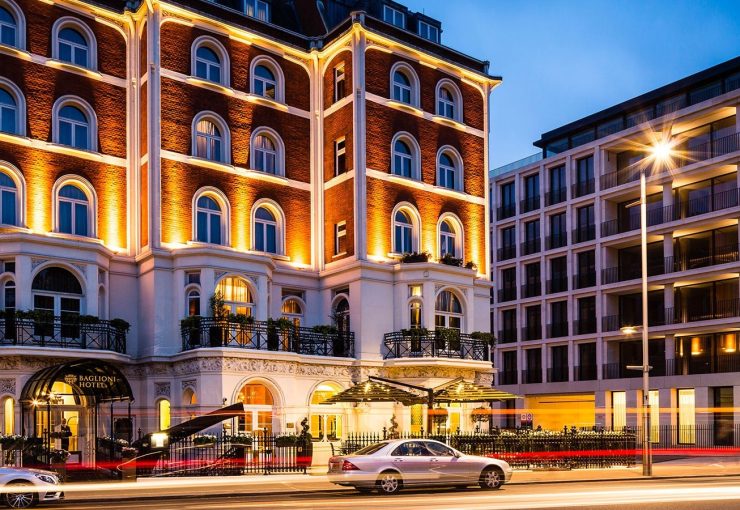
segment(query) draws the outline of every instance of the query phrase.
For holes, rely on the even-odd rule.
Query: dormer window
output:
[[[401,28],[405,28],[405,17],[404,13],[392,7],[385,5],[383,12],[383,20],[386,22]]]
[[[420,20],[418,23],[418,33],[421,37],[439,44],[439,29],[435,26]]]
[[[248,16],[256,18],[262,21],[269,22],[270,20],[269,4],[265,1],[261,0],[246,0],[245,5],[245,12]]]

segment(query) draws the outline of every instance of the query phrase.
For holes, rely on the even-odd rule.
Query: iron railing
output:
[[[576,228],[572,230],[572,240],[573,244],[590,241],[595,239],[595,225],[591,224],[583,227]]]
[[[574,328],[574,334],[580,335],[585,334],[591,334],[596,332],[596,317],[583,320],[576,320],[573,322]]]
[[[551,235],[546,237],[546,243],[547,249],[554,249],[566,246],[567,244],[567,235],[564,231],[560,233]]]
[[[590,179],[581,182],[577,182],[572,185],[572,196],[575,198],[584,196],[593,193],[595,189],[594,185],[595,181],[594,179]]]
[[[523,214],[540,208],[540,199],[539,194],[538,196],[530,197],[520,200],[520,210]]]
[[[574,366],[574,381],[582,381],[597,380],[597,366],[593,364],[588,365],[580,365]]]
[[[507,287],[500,288],[497,293],[498,298],[497,300],[499,303],[509,301],[516,300],[517,296],[516,291],[516,286]]]
[[[551,191],[546,192],[546,205],[549,206],[557,204],[565,201],[567,197],[567,189],[564,185],[563,187],[550,190]]]
[[[383,359],[404,358],[453,358],[486,361],[490,360],[490,346],[485,340],[474,338],[469,334],[462,333],[453,329],[439,329],[435,330],[411,330],[387,333],[384,337]]]
[[[569,371],[570,371],[568,366],[561,366],[555,367],[548,368],[547,373],[548,373],[547,378],[548,382],[567,382],[569,379]]]
[[[547,325],[547,337],[550,338],[562,337],[568,335],[568,322],[555,322]]]
[[[517,384],[518,371],[514,369],[515,370],[505,370],[498,372],[498,383],[501,385],[506,385]]]
[[[515,209],[514,203],[509,205],[501,206],[497,208],[497,220],[501,220],[512,217],[516,214]]]
[[[541,243],[539,238],[534,238],[536,239],[531,239],[527,241],[522,242],[520,246],[522,256],[523,255],[528,255],[540,252],[541,248]]]
[[[516,257],[516,245],[511,245],[509,246],[505,246],[498,248],[497,253],[497,260],[500,261],[511,259]]]
[[[540,281],[535,283],[526,283],[521,286],[521,294],[523,298],[527,298],[539,296],[541,295],[541,286],[542,288]]]
[[[547,280],[546,289],[548,294],[556,293],[560,292],[564,292],[568,290],[568,280],[567,276],[563,275],[564,276]]]
[[[666,257],[665,263],[666,272],[677,272],[734,262],[740,261],[738,245],[733,244],[731,245],[714,247],[712,250],[696,250],[677,256]]]
[[[542,338],[542,328],[540,324],[533,326],[524,326],[521,330],[522,341],[539,340]]]
[[[517,332],[516,328],[503,328],[505,329],[498,330],[497,341],[498,344],[505,343],[512,343],[517,341]]]
[[[642,275],[640,264],[625,264],[620,266],[607,268],[602,269],[602,283],[603,285],[626,281],[634,279],[639,279]],[[660,275],[670,271],[666,262],[657,262],[653,260],[648,260],[648,264],[647,269],[649,277]]]
[[[666,360],[666,375],[683,375],[706,374],[723,373],[740,372],[740,354],[737,353],[733,354],[724,354],[710,355],[700,354]]]
[[[675,324],[738,317],[740,316],[740,299],[714,300],[708,295],[706,299],[696,299],[684,305],[680,305],[674,308],[666,308],[666,324]]]
[[[126,331],[108,320],[99,320],[93,323],[80,321],[73,317],[51,317],[45,318],[28,318],[10,317],[0,318],[0,345],[47,347],[54,348],[73,348],[111,351],[124,354],[126,350]]]
[[[592,287],[596,285],[596,274],[595,269],[593,271],[589,271],[582,273],[577,274],[573,276],[573,285],[574,289],[581,289],[589,287]]]
[[[307,355],[346,357],[354,357],[354,333],[338,331],[325,333],[312,328],[293,326],[281,327],[275,322],[260,321],[248,322],[240,322],[210,317],[202,317],[190,324],[183,323],[181,328],[183,351],[201,348],[223,347],[290,352]]]
[[[534,384],[542,382],[542,370],[538,368],[539,369],[526,369],[521,371],[521,376],[522,384]]]

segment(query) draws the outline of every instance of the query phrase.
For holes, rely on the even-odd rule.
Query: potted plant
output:
[[[272,319],[267,319],[267,349],[271,351],[275,351],[279,350],[280,339],[279,338],[278,327],[276,321]]]
[[[401,258],[401,263],[423,263],[428,262],[431,256],[428,252],[425,251],[423,252],[404,253]]]
[[[193,445],[201,447],[210,447],[215,445],[217,439],[215,435],[209,434],[204,434],[193,437]]]
[[[277,436],[275,439],[275,448],[281,448],[292,447],[296,446],[299,440],[298,436],[294,434],[286,434],[288,435]]]
[[[304,470],[310,466],[312,462],[313,448],[312,436],[309,431],[309,422],[308,417],[305,417],[301,422],[301,431],[297,443],[297,462],[298,466],[304,468]]]
[[[181,320],[181,328],[183,335],[187,340],[188,345],[192,348],[200,346],[201,340],[201,316],[193,315]]]
[[[473,270],[473,271],[477,270],[477,265],[472,261],[467,261],[464,266],[466,269]]]
[[[217,290],[209,299],[209,306],[213,319],[213,323],[209,329],[209,338],[211,347],[219,347],[224,346],[227,335],[226,329],[228,326],[229,311],[226,306],[222,293]]]
[[[454,257],[451,253],[445,253],[445,255],[439,259],[439,262],[446,265],[457,267],[462,267],[463,259]]]

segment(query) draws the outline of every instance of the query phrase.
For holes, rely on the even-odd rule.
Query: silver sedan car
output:
[[[513,471],[507,462],[491,458],[464,454],[438,441],[405,439],[383,441],[366,447],[352,454],[332,457],[329,462],[328,479],[335,484],[354,487],[361,492],[369,492],[374,489],[384,494],[394,494],[404,487],[421,486],[453,486],[461,488],[476,484],[485,489],[497,489],[510,480]]]
[[[10,508],[29,508],[40,502],[48,502],[62,500],[64,495],[59,484],[59,479],[56,473],[42,470],[24,468],[0,467],[0,501]]]

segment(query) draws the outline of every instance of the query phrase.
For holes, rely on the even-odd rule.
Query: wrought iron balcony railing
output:
[[[412,329],[404,331],[392,332],[384,335],[383,359],[406,358],[444,358],[465,359],[481,361],[490,361],[490,344],[482,339],[475,338],[469,334],[461,333],[455,329],[417,330]]]
[[[72,348],[110,351],[125,354],[127,326],[120,326],[116,321],[100,320],[89,322],[84,319],[80,320],[77,316],[72,315],[65,317],[53,316],[33,318],[5,317],[0,319],[0,345],[13,346],[27,346],[57,348]]]
[[[187,318],[181,325],[183,350],[202,348],[229,347],[248,349],[290,352],[307,355],[346,357],[354,357],[354,332],[322,331],[324,327],[310,328],[291,325],[281,327],[279,322],[247,321],[235,321],[210,317]]]

